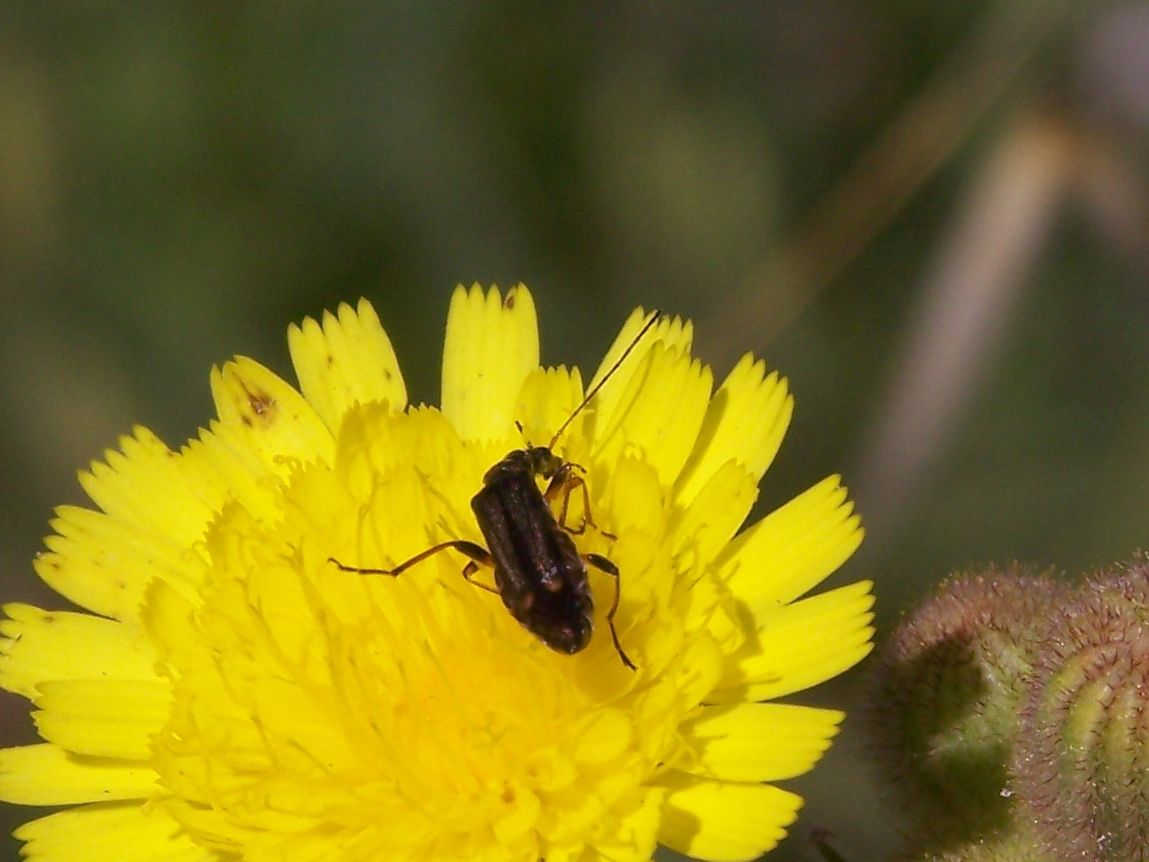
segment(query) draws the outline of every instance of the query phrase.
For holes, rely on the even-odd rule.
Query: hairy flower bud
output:
[[[1012,827],[1012,802],[1007,786],[1011,747],[1017,730],[1018,710],[1027,692],[1026,681],[1047,620],[1070,592],[1061,582],[1013,566],[959,576],[942,585],[938,593],[905,619],[881,651],[870,693],[869,723],[879,763],[892,782],[902,809],[914,818],[909,831],[921,848],[951,848],[993,840]]]
[[[997,833],[988,839],[978,839],[956,846],[932,849],[916,855],[905,857],[904,862],[1060,862],[1054,858],[1041,853],[1034,849],[1039,843],[1030,825],[1016,821],[1013,829]]]
[[[1083,586],[1074,602],[1054,618],[1046,648],[1037,660],[1023,712],[1013,765],[1016,795],[1031,811],[1045,849],[1057,859],[1099,862],[1149,860],[1149,659],[1149,558],[1143,557],[1131,563],[1097,575]]]

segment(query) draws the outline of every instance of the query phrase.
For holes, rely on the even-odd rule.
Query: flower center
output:
[[[368,412],[341,437],[336,464],[304,467],[283,491],[281,519],[273,524],[236,507],[226,511],[210,532],[207,584],[188,639],[166,656],[177,694],[172,720],[156,747],[163,785],[191,804],[175,814],[205,841],[235,847],[336,827],[351,836],[377,835],[381,847],[420,846],[425,854],[446,835],[496,837],[500,847],[521,839],[528,858],[540,836],[568,830],[572,811],[591,819],[640,782],[652,764],[636,752],[629,712],[607,705],[632,697],[635,678],[621,663],[602,624],[590,648],[574,657],[555,652],[520,627],[497,596],[460,577],[466,558],[448,549],[393,577],[341,571],[329,558],[351,565],[389,567],[448,537],[480,541],[467,505],[497,449],[465,447],[444,423],[426,411],[394,416]],[[332,792],[313,793],[320,782]],[[475,576],[489,585],[489,571]],[[416,435],[421,445],[402,445]]]

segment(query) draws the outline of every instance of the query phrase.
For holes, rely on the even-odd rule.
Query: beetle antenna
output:
[[[614,374],[645,335],[663,316],[661,311],[654,309],[650,317],[618,358],[598,382],[584,397],[578,405],[568,416],[555,433],[548,445],[548,449],[553,449],[559,438],[573,420],[587,405],[602,387]]]

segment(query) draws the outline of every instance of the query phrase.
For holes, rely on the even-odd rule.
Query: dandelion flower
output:
[[[661,319],[554,446],[559,455],[582,466],[594,523],[573,537],[580,552],[604,555],[620,570],[616,633],[638,670],[626,668],[606,631],[614,578],[590,569],[596,635],[574,656],[553,651],[517,623],[496,597],[459,576],[466,559],[451,551],[434,555],[394,579],[342,571],[332,563],[388,568],[445,539],[483,542],[469,504],[487,469],[526,441],[547,442],[585,392],[578,370],[540,367],[534,303],[525,288],[484,292],[476,286],[451,298],[444,353],[441,408],[409,405],[396,357],[373,309],[365,300],[288,331],[298,390],[249,358],[238,358],[211,373],[218,418],[177,452],[140,427],[80,477],[93,508],[60,507],[35,570],[51,587],[90,613],[5,606],[0,684],[31,699],[43,743],[0,751],[0,799],[27,805],[70,806],[19,828],[26,856],[45,862],[177,862],[365,860],[649,860],[658,844],[706,860],[748,860],[776,844],[795,817],[801,798],[770,783],[806,772],[829,745],[842,713],[768,701],[809,687],[854,666],[871,648],[869,582],[803,597],[855,551],[862,531],[837,477],[828,478],[736,536],[788,425],[792,403],[784,380],[747,355],[713,393],[711,370],[690,356],[691,324]],[[644,323],[641,309],[626,322],[598,374],[611,366]],[[572,494],[569,524],[583,518],[581,494]]]

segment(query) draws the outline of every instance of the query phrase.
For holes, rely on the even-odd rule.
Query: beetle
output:
[[[469,558],[461,574],[467,581],[500,596],[505,607],[518,622],[552,650],[572,655],[588,647],[593,631],[593,604],[587,566],[591,566],[615,578],[615,593],[606,617],[614,647],[625,667],[637,669],[620,644],[614,622],[620,599],[620,575],[618,567],[604,555],[579,552],[572,537],[597,524],[593,520],[583,467],[554,453],[554,447],[571,422],[581,413],[663,315],[656,309],[612,366],[566,418],[546,446],[530,446],[511,451],[484,474],[481,487],[471,500],[471,508],[488,548],[459,538],[434,545],[391,568],[373,568],[345,565],[332,556],[327,559],[344,572],[397,577],[425,559],[451,549]],[[581,524],[574,528],[566,523],[570,494],[581,490],[583,507]],[[482,567],[494,570],[494,588],[473,578]],[[556,518],[551,506],[560,501],[560,512]],[[540,491],[538,478],[547,482],[545,491]]]

